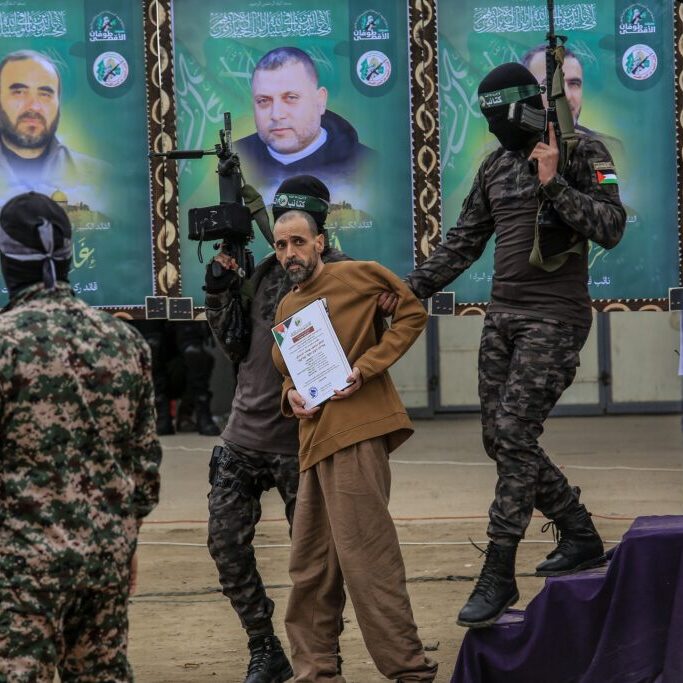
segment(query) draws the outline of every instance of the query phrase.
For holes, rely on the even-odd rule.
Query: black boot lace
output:
[[[552,533],[552,538],[556,545],[556,547],[547,555],[547,559],[552,558],[559,554],[565,554],[565,555],[573,550],[574,544],[570,536],[564,531],[560,529],[554,521],[549,521],[541,527],[541,532],[545,533],[550,529]]]
[[[548,528],[552,528],[553,535],[553,539],[557,545],[548,555],[546,559],[551,559],[558,555],[570,556],[576,552],[577,548],[581,543],[581,538],[571,529],[559,528],[554,522],[550,521],[543,525],[542,532],[546,532]]]
[[[497,553],[491,551],[491,544],[486,548],[482,548],[469,538],[470,542],[480,553],[486,557],[485,561],[478,579],[472,592],[472,596],[477,595],[482,595],[487,602],[491,602],[495,596],[500,582],[497,569],[500,563]]]
[[[559,530],[555,522],[551,520],[547,522],[543,525],[541,529],[541,533],[546,533],[550,529],[552,533],[553,540],[556,544],[560,541],[561,535]]]
[[[576,545],[581,539],[581,530],[580,526],[576,528],[569,523],[565,521],[559,524],[551,520],[544,524],[541,529],[541,533],[545,533],[551,528],[553,540],[556,544],[556,548],[552,551],[548,557],[561,553],[566,554],[574,551]],[[592,513],[586,511],[586,515],[589,521]]]
[[[265,640],[261,643],[253,647],[250,661],[248,666],[247,675],[264,671],[268,668],[273,651],[272,641],[268,640]]]

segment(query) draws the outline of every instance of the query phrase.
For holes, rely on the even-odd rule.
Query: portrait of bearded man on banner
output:
[[[31,50],[17,50],[6,55],[0,61],[0,204],[18,193],[34,190],[50,196],[56,192],[68,191],[74,199],[82,201],[89,198],[87,194],[79,196],[79,186],[93,184],[106,167],[104,163],[70,149],[60,141],[56,134],[60,120],[62,88],[61,77],[56,63],[47,55]]]
[[[624,149],[622,141],[614,136],[588,128],[579,121],[583,106],[585,77],[584,68],[579,54],[566,47],[563,68],[565,93],[572,116],[575,129],[581,133],[599,139],[613,155],[623,155]],[[534,46],[521,56],[520,63],[532,73],[540,85],[546,86],[546,43]],[[547,100],[545,92],[542,96],[544,105],[547,106]]]
[[[320,84],[318,71],[313,60],[305,51],[294,47],[277,47],[261,57],[253,69],[251,83],[252,103],[256,132],[235,142],[235,148],[249,173],[268,185],[278,185],[284,178],[294,174],[311,173],[333,187],[352,184],[367,162],[373,159],[375,152],[360,142],[357,131],[351,123],[341,116],[327,109],[328,90]]]

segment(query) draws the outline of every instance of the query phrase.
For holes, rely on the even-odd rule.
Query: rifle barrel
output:
[[[555,50],[557,46],[557,37],[555,33],[554,10],[554,0],[547,0],[549,24],[549,30],[547,35],[548,45],[546,49],[546,87],[547,109],[548,122],[556,123],[557,121],[555,98],[553,96],[553,80],[556,66],[555,57]]]
[[[159,157],[171,159],[194,159],[201,158],[205,155],[215,155],[215,150],[170,150],[166,152],[153,152],[149,153],[149,158],[155,158]]]

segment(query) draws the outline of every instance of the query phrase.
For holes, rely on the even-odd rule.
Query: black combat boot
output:
[[[519,595],[515,579],[515,559],[517,546],[503,546],[490,541],[485,551],[486,559],[477,583],[468,601],[459,613],[457,621],[458,625],[474,628],[487,627],[494,623],[505,611],[509,607],[518,601]]]
[[[563,515],[554,521],[559,539],[558,545],[536,569],[535,576],[556,576],[568,574],[600,565],[605,562],[604,547],[601,539],[592,521],[591,516],[583,504],[579,504],[571,515]],[[550,522],[543,526],[543,532],[554,523]]]
[[[244,683],[282,683],[293,677],[293,670],[281,646],[279,639],[274,635],[267,635],[250,637],[248,645],[251,654],[251,658]]]
[[[209,436],[217,436],[221,433],[219,428],[215,423],[211,414],[210,407],[210,394],[202,394],[194,397],[195,407],[195,419],[197,432],[202,435]]]
[[[173,422],[170,412],[169,401],[165,394],[160,394],[155,397],[156,417],[156,427],[157,435],[171,435],[175,433]]]

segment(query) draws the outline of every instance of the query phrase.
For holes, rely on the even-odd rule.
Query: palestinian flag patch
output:
[[[596,176],[597,183],[600,185],[618,185],[618,178],[613,163],[609,161],[593,161],[593,165]]]
[[[614,171],[596,171],[596,175],[597,181],[599,185],[618,185],[618,177]]]

